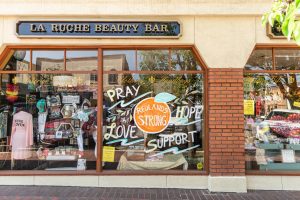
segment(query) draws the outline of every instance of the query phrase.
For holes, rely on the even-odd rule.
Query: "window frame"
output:
[[[76,171],[72,172],[60,171],[56,172],[33,170],[16,170],[18,171],[10,170],[0,170],[0,175],[8,176],[48,175],[209,175],[209,148],[208,125],[209,114],[208,111],[208,68],[198,51],[194,45],[136,45],[132,46],[124,45],[95,45],[77,46],[41,45],[8,45],[2,52],[0,56],[0,63],[4,63],[11,50],[30,50],[30,70],[26,71],[3,70],[4,67],[0,69],[0,74],[42,74],[46,73],[51,74],[51,73],[72,74],[93,74],[98,75],[98,96],[97,105],[99,105],[97,116],[98,131],[97,136],[97,143],[101,145],[97,145],[97,155],[101,155],[96,158],[96,170]],[[169,74],[170,72],[173,74],[203,74],[204,96],[204,129],[203,133],[204,141],[204,171],[190,170],[185,171],[181,170],[168,170],[156,171],[152,170],[138,171],[127,171],[105,170],[102,169],[102,125],[103,99],[103,74]],[[134,71],[126,70],[128,71],[117,70],[112,72],[103,70],[103,50],[135,50],[135,57],[137,58],[137,50],[164,50],[169,49],[169,70],[165,71],[142,71],[138,70],[136,65]],[[32,70],[32,52],[38,50],[64,50],[64,70],[54,71],[36,71]],[[98,50],[98,70],[89,71],[85,70],[75,71],[67,71],[66,66],[66,54],[67,50],[77,50],[81,51],[86,50]],[[201,70],[189,70],[181,71],[171,70],[171,49],[190,49],[199,63]],[[137,66],[137,60],[134,62]]]

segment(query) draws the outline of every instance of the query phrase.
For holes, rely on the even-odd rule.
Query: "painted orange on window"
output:
[[[154,101],[154,97],[150,97],[143,100],[136,105],[134,112],[134,119],[135,123],[139,129],[145,132],[150,133],[158,133],[162,131],[167,127],[170,120],[171,114],[170,107],[166,104],[168,103],[156,102]]]

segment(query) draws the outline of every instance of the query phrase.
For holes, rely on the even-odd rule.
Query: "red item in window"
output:
[[[10,102],[15,102],[18,98],[18,93],[19,87],[17,85],[11,84],[6,84],[6,99]]]
[[[256,101],[255,108],[255,113],[256,115],[260,115],[261,114],[261,110],[262,106],[261,100],[257,100],[259,101]]]

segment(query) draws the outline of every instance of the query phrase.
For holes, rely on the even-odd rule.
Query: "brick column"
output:
[[[245,176],[244,138],[243,100],[243,69],[221,68],[216,68],[214,69],[209,69],[208,78],[208,101],[209,123],[209,160],[210,176]]]

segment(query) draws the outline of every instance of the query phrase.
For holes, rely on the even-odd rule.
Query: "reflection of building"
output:
[[[125,54],[118,54],[114,55],[104,55],[103,66],[105,66],[105,70],[113,74],[109,74],[103,77],[103,86],[104,90],[112,86],[115,87],[122,85],[122,80],[124,75],[116,73],[114,72],[122,71],[126,71],[129,69]],[[79,58],[67,58],[66,63],[66,69],[69,71],[96,71],[98,68],[98,61],[97,57],[81,57]],[[37,57],[36,61],[36,65],[33,66],[33,69],[40,71],[53,71],[64,70],[64,59],[53,59]],[[96,79],[95,75],[79,75],[75,74],[72,76],[80,76],[80,81],[84,83],[91,81],[95,81]]]
[[[33,65],[33,69],[36,69],[38,71],[51,71],[64,70],[64,59],[57,59],[47,58],[37,57],[36,60],[36,65]]]
[[[114,55],[108,55],[104,56],[103,65],[104,67],[105,65],[105,70],[110,74],[103,76],[103,87],[104,91],[106,91],[113,86],[114,87],[122,87],[122,83],[123,77],[126,75],[122,74],[119,74],[116,72],[121,71],[127,71],[129,70],[128,63],[124,54],[118,54]]]

